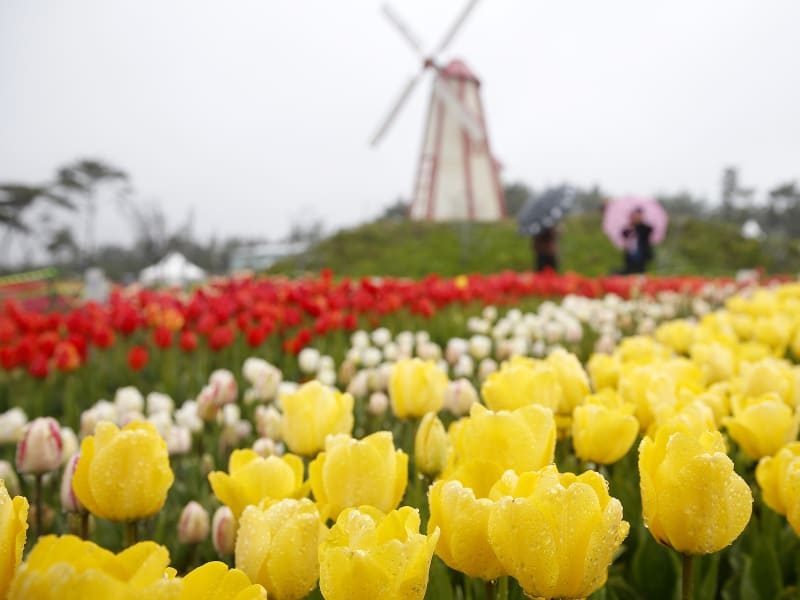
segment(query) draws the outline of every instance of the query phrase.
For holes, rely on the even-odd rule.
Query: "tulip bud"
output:
[[[397,344],[393,342],[388,342],[382,349],[385,360],[395,362],[399,357],[399,348]],[[800,342],[797,343],[800,344]],[[797,346],[800,347],[800,345]]]
[[[120,428],[132,423],[144,421],[146,420],[143,414],[139,412],[126,412],[120,416],[119,421]]]
[[[471,382],[466,379],[462,378],[449,383],[445,391],[443,408],[449,411],[456,416],[461,416],[469,413],[471,406],[478,401],[478,394]]]
[[[114,401],[118,412],[122,415],[131,412],[141,413],[144,409],[144,399],[140,391],[135,386],[128,386],[118,389],[115,394]]]
[[[351,346],[359,350],[366,348],[370,344],[369,336],[366,332],[362,330],[358,330],[352,334],[351,339]]]
[[[190,430],[179,425],[175,425],[168,428],[164,437],[167,444],[167,449],[170,456],[187,454],[191,450],[192,444],[192,435]]]
[[[384,414],[388,408],[389,404],[389,397],[383,392],[375,392],[370,395],[367,408],[368,413],[372,415],[379,416]]]
[[[48,417],[41,417],[36,419],[29,424],[17,446],[16,459],[17,470],[21,473],[30,474],[43,474],[57,469],[61,465],[62,447],[61,429],[55,419]]]
[[[197,403],[193,400],[186,400],[180,408],[175,413],[175,420],[176,424],[189,430],[190,432],[195,433],[200,432],[203,428],[203,421],[198,414],[198,408]]]
[[[181,543],[188,544],[193,544],[200,543],[205,540],[209,533],[209,514],[200,504],[194,501],[190,501],[184,508],[180,516],[178,524],[178,538]]]
[[[278,444],[268,437],[262,437],[255,441],[252,447],[253,451],[263,458],[267,458],[270,456],[281,456],[282,452]]]
[[[238,385],[232,372],[226,369],[217,369],[211,373],[209,380],[209,385],[214,389],[214,402],[219,406],[232,403],[236,401],[238,393]]]
[[[171,415],[174,409],[174,403],[171,397],[167,394],[156,392],[151,392],[146,397],[147,414],[152,416],[157,413],[166,413]]]
[[[20,495],[20,483],[16,472],[10,462],[4,460],[0,460],[0,480],[4,481],[9,494],[12,497]]]
[[[61,428],[62,446],[62,465],[65,465],[70,458],[78,452],[79,448],[79,443],[76,435],[72,429],[68,427]]]
[[[282,429],[283,418],[280,412],[276,410],[273,406],[266,407],[258,406],[255,412],[256,429],[260,437],[270,439],[277,442],[282,440]]]
[[[63,512],[72,513],[84,512],[85,508],[75,495],[72,485],[73,480],[80,454],[73,454],[65,464],[62,477],[60,491],[60,499]]]
[[[298,356],[298,362],[300,370],[305,374],[310,374],[316,372],[319,366],[320,352],[316,349],[311,347],[302,349]]]
[[[233,554],[236,540],[237,524],[231,509],[227,506],[223,505],[216,510],[213,516],[211,528],[213,545],[217,553],[221,556],[228,556]]]
[[[382,361],[382,355],[381,351],[377,348],[372,347],[368,347],[363,349],[361,353],[360,361],[363,366],[370,368],[377,366]]]
[[[418,472],[434,477],[443,471],[447,461],[448,440],[444,425],[434,412],[428,412],[421,421],[416,434],[414,447],[416,468]]]
[[[22,436],[25,427],[28,422],[27,414],[19,407],[14,407],[4,413],[0,414],[0,444],[6,444],[17,443]]]
[[[485,359],[490,354],[492,345],[491,339],[485,335],[474,335],[469,341],[469,348],[470,354],[477,360]]]
[[[478,367],[478,377],[480,381],[484,380],[492,373],[498,370],[498,366],[496,361],[490,358],[486,358],[481,360]]]
[[[324,385],[332,387],[336,385],[336,372],[332,369],[325,368],[320,370],[316,375],[316,379]]]
[[[464,338],[452,338],[447,341],[444,355],[449,364],[454,364],[469,350],[469,343]]]
[[[341,363],[338,373],[338,378],[342,386],[346,386],[349,384],[356,372],[356,365],[354,361],[346,360]]]
[[[379,347],[383,347],[391,341],[391,333],[386,327],[381,327],[373,331],[371,336],[374,344]]]
[[[352,378],[348,384],[346,389],[347,393],[355,397],[363,397],[368,393],[369,387],[369,373],[365,370],[359,370]]]
[[[464,355],[459,358],[454,367],[454,375],[457,377],[471,377],[474,372],[474,362],[472,358],[468,355]]]

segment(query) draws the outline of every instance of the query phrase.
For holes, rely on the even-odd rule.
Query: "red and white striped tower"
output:
[[[444,221],[458,220],[495,221],[505,217],[504,195],[499,176],[499,165],[492,155],[480,93],[480,82],[463,61],[453,60],[445,67],[438,70],[432,91],[410,208],[410,218],[417,220]],[[446,99],[447,95],[458,99],[461,110]],[[473,123],[472,128],[465,126],[464,111]],[[441,86],[446,86],[450,94],[442,94]]]

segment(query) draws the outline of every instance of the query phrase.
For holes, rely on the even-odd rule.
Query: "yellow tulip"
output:
[[[622,503],[608,495],[607,482],[596,472],[588,471],[578,476],[571,473],[560,474],[554,465],[540,470],[519,475],[507,472],[492,491],[492,497],[497,499],[489,518],[489,537],[492,547],[504,568],[518,581],[528,595],[547,598],[585,598],[605,583],[608,569],[615,553],[628,534],[629,524],[623,520]]]
[[[245,573],[251,580],[264,586],[271,600],[297,600],[306,596],[316,587],[319,574],[318,545],[327,536],[327,529],[321,521],[316,505],[308,499],[296,500],[284,499],[266,508],[250,506],[245,509],[241,518],[236,543],[236,567]]]
[[[800,327],[795,332],[790,345],[791,352],[796,360],[800,360]]]
[[[389,392],[392,408],[396,416],[402,418],[410,417],[418,418],[429,412],[438,412],[442,406],[448,382],[448,378],[433,361],[425,361],[415,358],[401,360],[395,363],[392,368],[389,380]]]
[[[444,426],[435,413],[427,413],[419,424],[416,434],[414,448],[415,465],[418,472],[433,477],[442,472],[446,465],[448,449],[448,438]]]
[[[765,358],[753,363],[746,363],[742,366],[738,389],[740,396],[747,398],[754,398],[772,392],[778,395],[787,405],[794,406],[794,402],[796,379],[795,372],[787,362],[771,358]]]
[[[754,460],[775,454],[781,447],[797,438],[800,421],[800,413],[786,405],[775,393],[768,393],[748,401],[740,399],[734,402],[734,417],[726,418],[724,422],[730,435],[750,458]]]
[[[694,339],[697,326],[683,319],[678,319],[661,324],[655,331],[655,337],[657,341],[671,348],[676,352],[680,354],[687,353]]]
[[[214,471],[208,475],[209,482],[216,497],[224,504],[230,507],[237,520],[247,505],[256,505],[266,498],[277,500],[285,498],[302,498],[308,494],[308,485],[303,482],[304,467],[301,459],[289,453],[281,457],[271,456],[265,459],[250,449],[234,450],[229,459],[229,473]]]
[[[476,497],[476,492],[470,484],[464,485],[460,480],[439,480],[429,488],[428,497],[430,509],[430,518],[428,524],[428,532],[433,532],[438,528],[441,533],[436,549],[436,554],[450,567],[471,577],[477,577],[489,581],[506,574],[489,542],[488,533],[488,521],[494,502],[486,497]]]
[[[439,537],[438,529],[427,536],[419,533],[420,518],[417,510],[406,506],[385,515],[374,507],[364,506],[357,509],[348,509],[342,513],[319,549],[320,571],[320,589],[326,600],[421,600],[426,592],[432,555]]]
[[[134,422],[120,429],[111,422],[103,421],[97,424],[94,436],[87,436],[81,444],[80,457],[73,478],[73,491],[84,507],[96,516],[115,521],[132,521],[150,516],[161,511],[174,478],[170,465],[166,443],[152,423],[145,421]]]
[[[513,410],[532,404],[543,405],[556,412],[561,402],[562,392],[556,369],[544,362],[524,357],[518,357],[502,365],[501,369],[489,375],[481,387],[481,394],[488,407],[492,410]]]
[[[646,437],[639,446],[639,464],[643,517],[646,525],[656,540],[686,554],[706,554],[718,551],[732,543],[741,533],[749,521],[752,509],[752,496],[749,486],[733,469],[733,463],[727,455],[722,435],[717,431],[705,431],[698,435],[693,435],[662,426],[657,432],[654,439]]]
[[[735,374],[737,370],[736,354],[731,348],[720,343],[696,343],[690,349],[690,354],[691,358],[700,368],[703,374],[703,380],[706,385],[731,379]]]
[[[698,393],[705,389],[703,372],[701,368],[689,359],[684,357],[675,357],[658,364],[658,368],[670,376],[676,384],[676,390],[683,389],[688,389]]]
[[[673,405],[676,401],[676,383],[670,375],[656,365],[635,365],[631,364],[624,367],[620,375],[619,384],[619,393],[622,400],[635,406],[635,415],[640,424],[641,430],[646,431],[654,421],[656,412],[661,410],[662,405]]]
[[[174,577],[174,570],[168,569],[169,555],[166,548],[153,542],[141,542],[132,546],[116,555],[100,546],[71,535],[59,536],[47,535],[39,540],[17,572],[8,595],[8,600],[81,600],[89,598],[111,598],[122,600],[132,600],[143,598],[158,600],[179,600],[183,583]]]
[[[768,456],[761,459],[756,469],[756,479],[762,491],[762,495],[765,503],[778,514],[786,515],[792,505],[788,497],[791,488],[800,485],[800,442],[793,442],[781,448],[774,456]]]
[[[182,580],[182,589],[179,600],[266,600],[267,596],[266,592],[261,585],[252,583],[245,573],[237,569],[229,569],[226,564],[218,561],[212,561],[201,566],[188,573]]]
[[[330,436],[326,442],[326,447],[309,466],[309,476],[314,497],[321,506],[324,517],[335,519],[345,508],[369,505],[383,511],[390,511],[398,506],[405,492],[408,476],[408,456],[401,449],[396,451],[391,432],[379,431],[359,440],[344,435]]]
[[[691,402],[698,401],[704,404],[711,410],[716,428],[721,427],[725,418],[730,415],[730,408],[728,396],[728,383],[718,383],[712,385],[705,391],[697,394],[687,389],[680,390],[678,397],[678,405],[683,406]]]
[[[291,452],[312,457],[324,447],[326,436],[336,434],[351,434],[354,422],[353,411],[354,400],[351,395],[325,386],[318,381],[314,380],[303,385],[295,392],[282,395],[281,400],[283,411],[283,438]]]
[[[19,566],[26,540],[28,508],[28,500],[22,496],[17,496],[12,499],[7,490],[4,482],[0,478],[0,598],[5,598],[14,574]]]
[[[563,415],[570,415],[575,407],[583,403],[590,392],[588,377],[579,360],[575,355],[562,349],[556,349],[546,359],[546,363],[555,369],[562,392],[561,403],[556,412]]]
[[[632,446],[639,433],[639,423],[633,415],[634,406],[630,404],[623,405],[617,408],[610,408],[601,404],[588,403],[584,405],[576,407],[573,413],[572,432],[573,447],[578,458],[600,464],[611,464],[623,457]]]
[[[458,478],[458,469],[465,464],[479,464],[487,471],[487,477],[496,479],[508,469],[520,472],[539,469],[553,461],[556,437],[556,426],[551,409],[536,405],[530,405],[511,412],[503,411],[493,412],[480,405],[473,405],[469,418],[463,418],[452,426],[449,432],[452,450],[450,461],[443,477],[449,479]]]
[[[650,337],[640,336],[623,337],[614,354],[624,363],[637,364],[646,364],[665,359],[671,355],[671,350],[667,347],[660,344]]]
[[[791,323],[787,318],[777,315],[768,318],[764,317],[756,319],[755,323],[754,334],[755,340],[771,348],[775,356],[784,356],[791,340]]]
[[[601,353],[596,353],[592,355],[587,363],[587,369],[593,387],[596,392],[607,388],[616,389],[621,367],[621,363],[617,357]]]

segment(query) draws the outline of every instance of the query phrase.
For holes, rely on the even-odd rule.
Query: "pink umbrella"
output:
[[[626,241],[621,232],[630,224],[631,213],[638,208],[643,211],[643,222],[651,226],[653,230],[650,240],[654,244],[660,243],[665,235],[668,223],[668,216],[665,210],[655,199],[647,198],[625,197],[611,200],[604,208],[603,223],[603,230],[615,246],[622,249],[626,246]]]

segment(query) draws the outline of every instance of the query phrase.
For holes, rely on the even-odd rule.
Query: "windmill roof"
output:
[[[441,74],[447,77],[469,80],[479,84],[480,82],[477,77],[461,59],[454,59],[447,64],[441,71]]]

